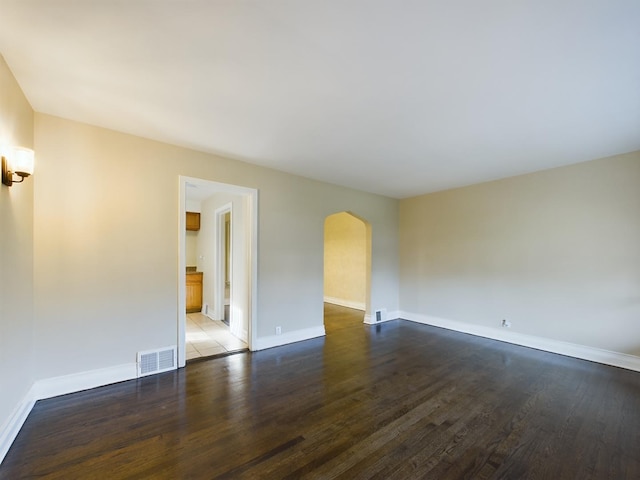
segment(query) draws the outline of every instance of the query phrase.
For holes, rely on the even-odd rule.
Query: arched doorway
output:
[[[330,304],[362,311],[362,320],[370,319],[371,309],[370,301],[371,293],[371,226],[367,221],[350,212],[345,211],[330,215],[325,219],[324,232],[324,302]]]

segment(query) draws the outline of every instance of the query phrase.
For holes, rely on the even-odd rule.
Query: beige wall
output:
[[[365,309],[366,293],[367,258],[366,253],[366,229],[363,221],[345,212],[328,216],[325,222],[324,237],[325,241],[324,252],[324,293],[326,301],[363,310]]]
[[[403,200],[400,204],[400,278],[402,311],[499,329],[501,319],[509,319],[515,332],[640,356],[640,335],[638,328],[640,311],[640,151],[610,158]]]
[[[26,395],[35,379],[33,358],[34,354],[33,277],[33,191],[34,179],[38,172],[37,163],[35,175],[11,187],[0,185],[0,392],[0,439],[13,412]],[[4,61],[0,55],[0,143],[16,146],[33,147],[33,111]]]
[[[199,231],[187,231],[185,235],[185,250],[186,266],[197,266],[198,260],[198,247]]]
[[[35,220],[36,340],[41,379],[133,362],[137,351],[176,344],[178,273],[178,204],[179,174],[259,189],[258,292],[258,337],[273,336],[276,324],[282,326],[282,334],[323,325],[323,221],[329,214],[349,210],[371,221],[373,234],[372,307],[398,309],[398,201],[318,182],[255,166],[36,113],[36,146],[38,154],[38,182],[35,193]]]

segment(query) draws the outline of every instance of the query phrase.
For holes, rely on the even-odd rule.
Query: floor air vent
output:
[[[376,310],[375,313],[375,322],[379,322],[386,321],[387,319],[387,313],[386,309],[382,309],[380,310]]]
[[[151,350],[137,353],[137,376],[140,377],[175,369],[177,368],[177,353],[176,346],[172,346],[156,350]]]

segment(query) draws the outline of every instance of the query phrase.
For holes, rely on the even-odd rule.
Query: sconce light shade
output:
[[[34,168],[34,151],[26,148],[18,147],[14,148],[11,163],[13,173],[23,177],[33,174]]]
[[[9,156],[2,155],[2,183],[10,187],[14,183],[21,183],[27,177],[34,173],[34,151],[29,149],[20,147],[14,147],[7,152]],[[18,180],[14,179],[14,174],[21,178]]]

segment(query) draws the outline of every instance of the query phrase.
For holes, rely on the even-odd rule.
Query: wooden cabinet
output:
[[[186,230],[191,231],[198,231],[200,228],[200,213],[194,212],[186,212]]]
[[[202,308],[203,273],[201,272],[186,273],[186,312],[189,313],[200,312]]]

